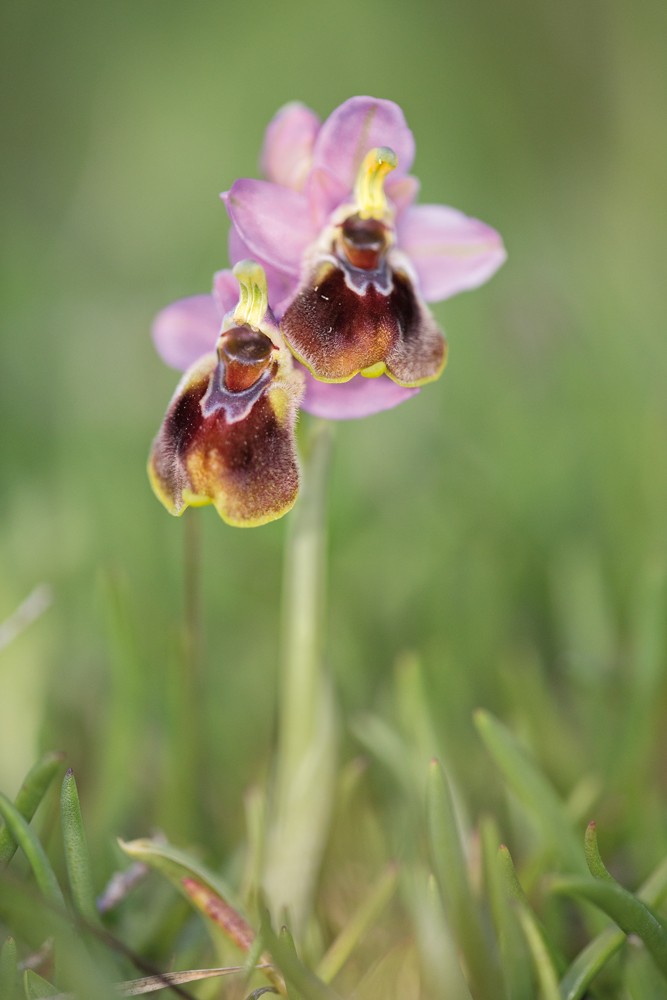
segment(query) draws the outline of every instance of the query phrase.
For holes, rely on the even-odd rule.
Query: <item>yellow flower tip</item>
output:
[[[237,263],[232,270],[239,283],[239,301],[233,312],[233,322],[240,326],[250,326],[258,330],[269,307],[266,276],[263,268],[253,260],[244,260]]]
[[[389,208],[384,191],[384,184],[386,176],[397,167],[398,163],[397,157],[393,150],[388,147],[376,147],[368,152],[361,164],[357,176],[354,193],[359,215],[363,219],[371,219],[383,220],[389,212]]]

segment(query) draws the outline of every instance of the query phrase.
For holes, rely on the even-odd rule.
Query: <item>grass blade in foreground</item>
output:
[[[555,879],[551,886],[553,892],[587,900],[595,905],[610,917],[627,934],[636,934],[642,941],[667,980],[667,934],[659,919],[646,904],[615,882],[572,877]]]
[[[330,983],[346,962],[364,935],[379,917],[391,899],[395,891],[398,877],[398,869],[396,865],[390,865],[384,872],[376,884],[362,901],[358,909],[348,920],[343,929],[321,960],[317,968],[317,974],[325,983]]]
[[[19,987],[16,944],[13,938],[9,937],[5,941],[0,951],[0,997],[4,1000],[17,1000]]]
[[[518,921],[528,946],[540,986],[543,1000],[560,1000],[556,967],[557,958],[550,949],[545,932],[532,911],[516,873],[510,852],[504,844],[498,850],[498,858],[502,871],[508,896],[512,899]],[[515,997],[510,994],[511,1000]]]
[[[33,817],[37,808],[47,792],[53,779],[60,767],[64,758],[64,754],[51,752],[44,755],[30,770],[16,796],[14,805],[23,818],[29,823]],[[0,866],[8,864],[14,854],[17,847],[17,843],[6,824],[0,830]]]
[[[41,892],[51,901],[58,906],[64,909],[64,901],[60,887],[43,848],[35,833],[17,809],[4,795],[0,792],[0,812],[12,837],[23,851],[32,869]]]
[[[495,821],[487,816],[480,822],[480,836],[483,855],[484,879],[494,927],[499,946],[500,964],[506,995],[513,1000],[534,1000],[534,983],[525,936],[517,917],[517,911],[513,903],[513,894],[508,891],[506,868],[499,851],[500,836]]]
[[[61,795],[61,817],[65,857],[74,908],[89,923],[97,925],[99,921],[95,900],[88,848],[82,818],[77,788],[72,770],[68,769],[62,784]]]
[[[450,793],[443,770],[438,761],[431,762],[427,795],[428,833],[433,867],[447,917],[464,959],[471,991],[477,1000],[498,1000],[499,973],[491,959],[491,946],[484,934],[480,916],[467,874],[467,867]]]
[[[24,977],[24,988],[26,1000],[43,1000],[43,998],[55,998],[61,996],[59,992],[55,987],[32,970],[26,970]]]
[[[293,943],[283,935],[277,936],[272,928],[268,911],[263,911],[260,933],[263,941],[272,956],[290,988],[289,995],[293,997],[294,991],[304,1000],[341,1000],[340,996],[321,980],[314,973],[301,963],[295,952]]]
[[[255,932],[236,907],[230,903],[224,887],[215,876],[173,847],[145,839],[128,842],[119,841],[121,848],[133,859],[144,862],[162,873],[204,916],[212,925],[243,952],[254,956]],[[270,956],[261,955],[261,970],[280,993],[285,993],[285,986],[281,978],[272,967]],[[250,967],[255,965],[255,956]]]
[[[560,992],[561,1000],[581,1000],[590,984],[613,955],[617,953],[626,941],[626,934],[620,929],[608,928],[599,935],[582,950],[567,971],[560,984]],[[667,894],[667,859],[655,871],[646,881],[637,893],[638,898],[651,907],[657,906]]]
[[[160,974],[122,982],[117,984],[116,988],[121,996],[128,997],[143,995],[174,986],[184,985],[189,983],[227,976],[243,974],[246,970],[244,965],[218,968],[185,970],[174,972],[165,972]]]
[[[473,715],[476,727],[487,749],[504,776],[508,784],[541,828],[546,841],[570,869],[580,873],[585,869],[578,840],[567,818],[566,810],[552,787],[507,728],[485,710],[479,710]]]

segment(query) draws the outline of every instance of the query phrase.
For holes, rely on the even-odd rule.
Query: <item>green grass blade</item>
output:
[[[485,710],[478,710],[474,716],[476,727],[486,747],[514,793],[534,818],[549,846],[571,870],[583,874],[585,868],[578,840],[570,824],[565,807],[549,782],[507,728]]]
[[[32,970],[27,970],[24,974],[24,989],[26,1000],[43,1000],[43,998],[51,998],[59,996],[59,990]]]
[[[380,916],[390,901],[396,889],[398,877],[398,869],[396,865],[390,865],[382,874],[379,879],[346,923],[343,929],[319,963],[316,970],[317,975],[326,983],[330,983],[347,961],[360,941]]]
[[[64,758],[64,754],[51,752],[44,755],[32,768],[28,773],[16,796],[15,807],[27,822],[31,821],[40,803],[46,794],[55,775],[59,770]],[[4,825],[0,829],[0,867],[9,863],[17,848],[17,842],[12,836],[8,826]]]
[[[304,1000],[341,1000],[338,994],[303,964],[296,954],[291,938],[284,935],[276,935],[271,926],[269,915],[267,909],[263,908],[260,933],[265,946],[270,953],[283,976],[289,988],[289,997],[293,996],[295,991]]]
[[[19,977],[18,973],[16,945],[14,939],[10,937],[5,940],[0,952],[0,997],[4,1000],[17,1000],[19,987]]]
[[[72,899],[75,910],[89,923],[98,924],[99,922],[94,893],[89,852],[81,812],[77,788],[72,770],[68,769],[62,784],[61,795],[61,818],[65,858]]]
[[[597,840],[596,823],[592,820],[586,828],[584,849],[586,862],[590,872],[595,878],[607,881],[615,881],[607,869],[600,854]]]
[[[553,880],[552,891],[562,894],[588,900],[604,912],[627,934],[634,934],[642,940],[662,973],[667,979],[667,934],[659,919],[652,911],[648,905],[615,882],[598,879],[594,880],[573,877]]]
[[[142,862],[159,871],[164,875],[182,892],[182,877],[192,877],[204,884],[236,908],[233,892],[218,876],[184,852],[171,845],[145,838],[129,841],[118,840],[121,849],[132,859]]]
[[[507,878],[499,852],[499,836],[495,821],[488,816],[480,822],[480,835],[483,861],[484,881],[489,901],[492,919],[499,945],[500,966],[506,994],[514,1000],[534,1000],[534,985],[525,938],[517,917],[517,913],[507,886]]]
[[[468,878],[466,861],[460,838],[452,800],[443,770],[438,761],[433,761],[430,766],[427,799],[429,845],[435,876],[448,920],[464,958],[471,992],[479,1000],[498,1000],[499,975],[491,960],[491,946],[484,934],[479,911]]]
[[[64,899],[55,875],[44,850],[36,835],[19,811],[4,795],[0,792],[0,813],[3,817],[10,833],[24,853],[32,869],[39,888],[46,897],[57,905],[64,908]]]
[[[590,984],[609,960],[620,948],[626,940],[626,936],[624,932],[616,928],[607,928],[583,949],[566,972],[561,981],[559,989],[560,1000],[580,1000],[586,993]]]
[[[595,977],[612,957],[620,950],[626,940],[626,933],[616,928],[607,928],[585,947],[575,959],[562,978],[560,985],[561,1000],[581,1000]],[[667,860],[662,862],[643,884],[637,893],[637,898],[651,907],[657,907],[667,893]]]
[[[505,845],[501,845],[498,851],[498,859],[508,896],[513,902],[516,916],[531,955],[544,1000],[560,1000],[558,989],[558,973],[565,965],[560,955],[551,945],[545,929],[533,912],[527,897],[519,881],[510,852]],[[514,994],[510,992],[510,996],[514,999]]]
[[[540,987],[542,1000],[560,1000],[558,984],[558,977],[543,935],[530,909],[521,902],[516,901],[518,919],[524,933],[533,961]]]

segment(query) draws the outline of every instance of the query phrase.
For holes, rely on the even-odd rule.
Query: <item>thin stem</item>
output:
[[[173,799],[179,802],[171,819],[174,828],[181,831],[183,836],[192,836],[194,830],[206,825],[203,800],[197,789],[206,786],[201,773],[205,759],[202,720],[202,661],[201,566],[201,521],[196,512],[186,511],[183,521],[183,603],[180,647],[174,664],[175,674],[171,706],[172,724],[177,726],[177,738],[173,741],[174,756],[170,770],[173,783],[180,792]]]
[[[326,498],[332,435],[331,425],[320,422],[313,428],[300,497],[290,524],[286,546],[283,582],[283,634],[280,696],[279,749],[280,781],[285,782],[294,771],[312,739],[313,727],[316,721],[313,710],[322,681],[320,669],[322,659],[326,572]]]
[[[334,782],[336,741],[333,696],[322,658],[325,597],[326,527],[326,499],[332,427],[322,421],[313,427],[307,453],[300,497],[292,515],[286,545],[283,591],[283,640],[279,692],[278,747],[271,805],[263,884],[271,909],[276,917],[286,908],[297,928],[306,918],[326,838]]]

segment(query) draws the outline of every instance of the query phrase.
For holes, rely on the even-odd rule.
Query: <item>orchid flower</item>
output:
[[[240,287],[237,303],[217,323],[217,344],[210,336],[213,300],[200,296],[168,308],[156,320],[157,345],[164,345],[171,360],[193,362],[177,387],[151,451],[148,473],[155,493],[170,513],[180,516],[187,506],[214,505],[224,521],[237,526],[257,526],[278,518],[292,508],[298,492],[299,472],[294,436],[296,414],[303,392],[303,375],[295,367],[269,306],[265,271],[252,261],[243,261],[233,268]],[[218,301],[227,303],[232,292],[229,271],[218,280]],[[192,323],[192,337],[181,339],[183,317]],[[175,329],[180,333],[174,338],[168,334]]]
[[[323,124],[304,105],[292,104],[279,111],[267,130],[262,158],[266,180],[239,179],[223,196],[232,224],[229,253],[233,260],[250,254],[265,265],[285,338],[294,354],[318,381],[308,380],[304,408],[319,415],[344,417],[363,415],[397,403],[440,375],[446,360],[446,342],[426,304],[484,283],[506,259],[500,235],[483,223],[442,205],[414,205],[419,183],[408,174],[414,158],[414,141],[400,108],[391,101],[356,96],[338,107]]]

